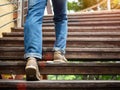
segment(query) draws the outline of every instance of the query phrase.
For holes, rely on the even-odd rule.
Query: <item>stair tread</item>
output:
[[[81,32],[77,31],[75,32],[68,32],[68,35],[72,35],[70,36],[75,35],[120,35],[120,32]],[[9,33],[5,32],[5,33],[2,34],[5,35],[24,35],[24,32],[13,32]],[[55,35],[54,31],[52,32],[43,32],[43,35]]]
[[[106,32],[105,31],[103,32],[98,32],[100,31],[96,32],[95,31],[93,32],[89,32],[91,31],[86,32],[88,31],[84,32],[77,31],[75,32],[68,32],[68,38],[73,37],[80,38],[87,37],[91,38],[90,37],[98,38],[102,37],[107,38],[109,37],[114,38],[120,38],[120,32],[108,32],[110,31]],[[3,37],[14,37],[19,38],[20,37],[24,37],[24,32],[11,32],[9,33],[5,32],[7,33],[2,33]],[[54,31],[52,32],[43,32],[43,38],[48,37],[55,37],[55,32]]]
[[[119,61],[120,59],[120,54],[118,53],[107,53],[109,54],[103,53],[98,53],[94,52],[96,53],[80,53],[82,54],[78,53],[74,53],[68,54],[65,55],[68,60],[75,61]],[[12,54],[11,52],[12,55],[4,55],[0,56],[0,59],[6,61],[7,60],[11,60],[9,61],[14,60],[24,60],[24,53],[20,53],[20,56],[18,52],[17,54],[15,53]],[[43,53],[44,56],[41,58],[44,60],[53,60],[53,56],[50,54],[44,55]]]
[[[83,61],[79,62],[75,61],[75,62],[70,61],[67,63],[55,63],[51,61],[52,62],[46,61],[40,61],[39,59],[38,63],[39,67],[77,67],[81,66],[84,67],[89,66],[87,67],[91,66],[90,67],[96,66],[100,66],[100,67],[104,66],[108,67],[115,66],[120,67],[120,61],[116,62],[101,62],[99,61],[91,62],[92,61],[82,62]],[[8,61],[10,60],[4,61],[5,60],[0,60],[0,67],[7,66],[17,66],[18,64],[18,68],[20,66],[25,66],[26,64],[26,60],[14,61],[15,60]],[[44,65],[46,66],[42,66],[42,64]]]
[[[68,41],[120,41],[120,38],[109,38],[111,37],[107,38],[97,37],[98,38],[90,37],[92,38],[86,37],[88,38],[84,37],[86,38],[79,38],[73,37],[75,38],[71,37],[66,40]],[[6,41],[10,40],[11,41],[23,41],[24,38],[22,37],[17,38],[19,37],[2,37],[4,38],[0,38],[0,42],[2,40]],[[50,41],[54,41],[55,39],[55,37],[44,37],[43,40]]]
[[[45,84],[50,83],[48,84],[52,83],[50,84],[60,83],[64,83],[62,84],[67,83],[65,84],[70,83],[72,84],[73,83],[79,83],[90,84],[91,83],[98,84],[102,83],[101,84],[109,83],[109,84],[113,83],[117,83],[115,84],[120,83],[120,81],[118,80],[41,80],[39,81],[34,81],[34,83]],[[9,83],[17,83],[15,84],[19,83],[23,83],[22,82],[27,84],[31,84],[33,81],[19,80],[0,80],[0,83],[8,82]],[[80,85],[79,84],[79,86],[80,86]]]
[[[68,23],[77,22],[75,23],[81,22],[79,23],[88,22],[98,22],[96,21],[100,22],[98,21],[102,22],[100,21],[104,22],[102,21],[107,22],[116,21],[120,21],[120,17],[109,17],[105,18],[107,17],[103,18],[87,18],[89,19],[84,18],[86,19],[82,18],[78,17],[80,18],[72,18],[68,19]],[[44,24],[53,23],[55,22],[51,19],[45,19],[47,20],[43,20],[43,24],[46,23]]]
[[[65,56],[68,60],[79,61],[83,61],[81,60],[85,61],[89,61],[87,60],[94,61],[107,61],[111,60],[114,61],[118,61],[120,58],[120,49],[103,49],[105,48],[99,49],[100,48],[96,49],[94,48],[88,49],[90,48],[86,49],[87,48],[83,49],[85,48],[80,49],[82,48],[77,48],[73,49],[75,48],[70,49],[72,48],[68,49],[67,47],[66,51],[66,55]],[[0,59],[6,61],[4,60],[8,60],[7,59],[11,61],[12,60],[20,60],[20,59],[24,60],[24,49],[20,49],[19,47],[19,49],[15,49],[11,48],[12,49],[6,49],[6,50],[3,48],[2,47],[0,54],[1,52]],[[53,60],[53,52],[50,48],[48,49],[43,49],[43,53],[42,58],[44,60]]]
[[[87,25],[93,25],[91,26],[98,25],[110,25],[108,26],[113,25],[117,25],[115,26],[120,25],[120,21],[88,21],[86,22],[70,22],[69,21],[68,26],[71,25],[80,25],[78,26],[82,25],[86,26]],[[49,26],[50,24],[50,26],[55,24],[53,23],[43,23],[43,26],[47,26],[45,25]]]
[[[68,47],[67,46],[66,51],[70,51],[73,52],[71,51],[76,52],[120,52],[120,48],[82,48],[76,47],[78,48],[74,47]],[[19,52],[23,52],[24,51],[24,47],[0,47],[0,52],[4,52],[2,51],[6,52],[4,51],[9,52],[11,52],[9,51],[14,52],[12,51],[17,52],[15,51]],[[43,47],[43,51],[53,51],[53,48],[52,47],[48,47],[47,49],[47,47]]]
[[[62,75],[69,74],[67,75],[72,74],[85,74],[83,75],[88,74],[120,74],[120,62],[113,63],[109,62],[105,62],[107,63],[103,62],[104,63],[99,62],[83,62],[77,63],[73,62],[69,63],[71,62],[67,63],[54,63],[51,61],[47,62],[43,61],[38,61],[38,65],[40,69],[41,74],[64,74]],[[26,61],[0,61],[0,73],[2,73],[2,74],[6,72],[6,74],[12,73],[15,74],[15,73],[18,74],[25,74],[25,72],[24,68],[26,64]],[[59,69],[59,73],[58,71]],[[12,70],[9,70],[10,69]]]
[[[119,31],[120,27],[120,26],[91,26],[87,27],[81,26],[69,26],[68,29],[75,29],[75,32],[77,28],[77,30],[81,29],[85,29],[83,30],[90,29],[96,29],[94,30],[98,29],[102,29],[100,30],[105,29],[116,29],[114,30],[118,29]],[[44,29],[50,31],[48,30],[53,30],[54,32],[54,27],[50,27],[46,26],[48,27],[43,27],[43,31]],[[22,27],[15,27],[10,29],[18,30],[18,29],[22,31],[23,31],[24,28]]]
[[[90,80],[83,80],[85,81],[81,80],[82,81],[78,80],[67,80],[69,81],[58,80],[54,81],[56,80],[46,80],[36,81],[32,82],[34,81],[17,80],[0,80],[0,88],[5,89],[3,88],[7,89],[10,88],[8,89],[12,88],[12,90],[15,89],[13,90],[21,89],[19,90],[23,89],[26,90],[28,88],[31,90],[33,90],[33,88],[37,90],[41,89],[48,90],[54,90],[58,89],[67,90],[78,90],[83,89],[87,90],[92,89],[96,88],[94,89],[104,90],[108,89],[110,90],[115,88],[115,90],[119,90],[120,86],[119,83],[120,85],[120,81],[114,80],[107,80],[109,81],[101,80],[94,80],[96,81]]]
[[[84,14],[80,13],[76,14],[77,13],[73,14],[68,14],[68,19],[71,18],[97,18],[110,17],[119,17],[120,15],[120,11],[119,13],[115,13],[111,14],[112,13],[108,14],[103,13],[105,14],[101,13],[103,14],[98,14],[90,13]],[[45,15],[44,17],[44,21],[46,19],[52,19],[53,17],[53,15],[49,16]]]

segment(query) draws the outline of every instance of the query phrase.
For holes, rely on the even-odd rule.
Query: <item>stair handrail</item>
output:
[[[17,27],[23,27],[24,25],[25,18],[27,14],[28,4],[28,0],[17,0],[18,6],[18,16],[17,23]]]
[[[24,26],[25,19],[27,15],[28,5],[28,0],[23,0],[23,2],[20,2],[22,7],[18,7],[22,10],[21,12],[21,16],[22,14],[21,18],[22,22],[21,20],[21,26],[20,24],[21,27]]]
[[[17,26],[17,27],[21,27],[22,26],[22,22],[23,14],[22,16],[23,12],[23,4],[24,0],[18,0],[18,12],[16,13],[18,13]]]

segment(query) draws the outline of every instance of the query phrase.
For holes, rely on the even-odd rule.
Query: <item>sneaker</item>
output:
[[[25,68],[26,74],[26,80],[31,81],[36,81],[37,79],[37,81],[41,79],[41,77],[37,63],[37,62],[36,58],[30,57],[29,59],[28,57],[27,63]]]
[[[55,51],[54,54],[54,63],[67,63],[68,62],[64,55],[62,55],[60,51]]]

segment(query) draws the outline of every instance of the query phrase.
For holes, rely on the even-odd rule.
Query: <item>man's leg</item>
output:
[[[24,39],[25,53],[24,58],[27,59],[26,70],[27,81],[28,80],[40,80],[39,76],[40,76],[39,70],[38,68],[37,61],[35,60],[43,58],[42,57],[42,21],[44,13],[44,10],[47,3],[47,0],[28,0],[28,15],[27,15],[25,24],[24,29]]]
[[[59,62],[63,61],[61,62],[67,62],[67,61],[64,56],[66,47],[66,43],[67,37],[68,27],[67,22],[68,24],[67,17],[67,0],[52,0],[53,6],[54,16],[55,30],[56,36],[56,40],[54,46],[55,53],[54,54],[54,61],[59,61],[57,62],[61,61]]]

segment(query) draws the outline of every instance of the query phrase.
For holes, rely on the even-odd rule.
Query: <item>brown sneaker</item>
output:
[[[64,55],[62,55],[60,51],[55,51],[54,54],[54,63],[67,63],[68,62]]]
[[[37,63],[36,59],[32,57],[30,57],[29,59],[28,57],[27,63],[25,68],[26,74],[26,80],[30,81],[34,81],[42,79],[41,78],[41,77]]]

